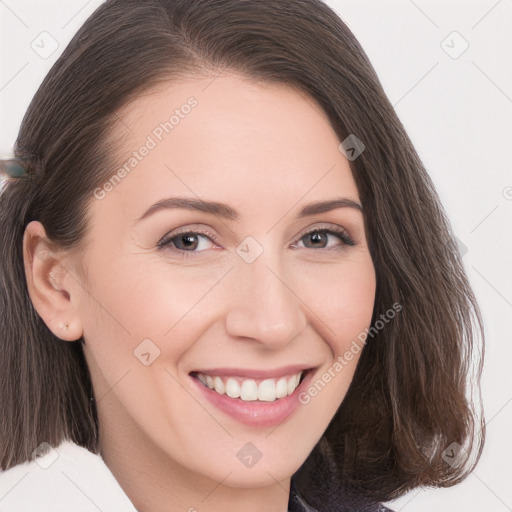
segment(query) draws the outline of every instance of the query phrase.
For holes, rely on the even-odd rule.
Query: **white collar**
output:
[[[59,446],[38,457],[34,460],[20,464],[0,473],[0,512],[25,512],[29,511],[46,512],[100,512],[137,512],[135,508],[101,457],[70,441],[65,441]]]

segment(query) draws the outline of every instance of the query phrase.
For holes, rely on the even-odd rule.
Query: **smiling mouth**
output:
[[[226,395],[231,398],[252,402],[273,402],[286,397],[293,393],[303,380],[305,376],[310,370],[306,369],[288,375],[277,378],[254,379],[235,376],[230,376],[210,374],[198,372],[191,372],[191,376],[196,379],[205,387],[221,395]]]

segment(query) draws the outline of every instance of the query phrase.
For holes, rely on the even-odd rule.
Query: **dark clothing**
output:
[[[362,491],[349,482],[345,480],[343,474],[340,472],[336,454],[327,438],[323,436],[301,467],[291,478],[288,512],[395,512],[380,503],[364,495]],[[317,470],[322,467],[322,472]]]
[[[363,498],[359,498],[356,496],[352,496],[340,503],[339,511],[366,512],[393,512],[392,510],[379,503],[370,503]],[[317,509],[307,504],[298,491],[293,477],[291,481],[290,496],[288,506],[288,512],[319,512]],[[338,509],[332,509],[328,512],[337,512]]]
[[[394,511],[378,503],[369,504],[362,499],[360,504],[356,498],[352,497],[350,503],[346,502],[340,503],[340,510],[351,510],[354,512],[392,512]],[[288,502],[288,512],[319,512],[317,509],[312,507],[306,503],[298,491],[292,478],[290,490],[290,498]],[[336,510],[331,510],[328,512],[336,512]]]

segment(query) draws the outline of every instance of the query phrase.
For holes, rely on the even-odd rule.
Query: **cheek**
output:
[[[206,271],[199,266],[186,268],[173,265],[152,264],[134,256],[119,258],[114,266],[106,259],[91,270],[91,293],[86,293],[87,307],[84,335],[90,356],[89,365],[95,375],[98,394],[103,395],[115,387],[122,403],[131,410],[131,414],[144,423],[148,396],[154,396],[155,390],[166,389],[174,394],[173,402],[178,408],[182,406],[178,399],[180,387],[170,375],[178,375],[180,362],[208,326],[211,318],[215,316],[219,302],[210,302],[211,291],[229,268]]]
[[[98,315],[102,320],[101,325],[112,333],[116,332],[122,338],[129,338],[130,345],[152,337],[161,339],[172,335],[173,329],[187,319],[187,315],[198,305],[201,300],[214,286],[222,272],[212,272],[198,266],[193,267],[174,262],[166,265],[160,257],[146,254],[129,254],[116,258],[96,258],[90,271],[91,277],[91,290],[87,292],[88,317],[96,327]]]
[[[315,415],[318,424],[326,426],[331,420],[342,402],[351,383],[364,345],[364,336],[370,324],[374,306],[376,281],[374,267],[369,254],[365,257],[345,261],[338,266],[330,268],[327,272],[318,274],[317,287],[307,286],[309,292],[305,300],[309,300],[316,315],[320,320],[315,323],[322,338],[331,353],[325,363],[319,370],[299,397],[299,401]]]
[[[324,340],[328,343],[333,353],[337,355],[345,351],[352,341],[369,326],[373,312],[376,284],[374,267],[369,254],[344,261],[338,265],[333,265],[328,268],[320,269],[315,273],[302,273],[301,298],[319,319],[316,323]]]
[[[91,302],[90,328],[101,338],[109,336],[110,344],[130,348],[131,353],[145,339],[163,340],[167,354],[176,358],[184,351],[191,338],[200,336],[201,324],[207,325],[210,317],[214,318],[216,308],[220,310],[222,306],[218,299],[222,300],[224,287],[231,282],[229,275],[223,284],[223,277],[230,269],[231,265],[227,262],[211,265],[171,263],[165,265],[158,261],[151,263],[146,255],[140,257],[129,255],[118,259],[114,265],[112,259],[99,262],[92,271],[94,278],[94,298]],[[369,325],[373,310],[375,291],[375,277],[373,264],[369,253],[356,253],[338,263],[315,263],[300,261],[289,270],[287,281],[298,297],[297,308],[302,303],[310,321],[329,345],[333,353],[338,354]],[[183,328],[190,334],[183,337]]]
[[[97,350],[107,356],[103,360],[114,360],[132,366],[134,358],[134,351],[146,339],[153,340],[169,359],[177,362],[193,340],[199,338],[202,332],[223,308],[223,300],[229,300],[229,294],[224,287],[233,285],[232,279],[226,275],[232,266],[227,260],[216,265],[187,264],[180,262],[164,264],[159,256],[131,254],[107,258],[98,253],[90,270],[91,288],[86,295],[89,305],[85,337],[98,342]],[[315,263],[297,260],[287,270],[287,281],[298,297],[297,307],[302,307],[309,321],[318,332],[333,354],[340,354],[369,325],[373,310],[375,291],[375,277],[373,264],[369,252],[354,252],[338,262]]]

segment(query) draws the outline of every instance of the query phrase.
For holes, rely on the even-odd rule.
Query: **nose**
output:
[[[271,348],[275,348],[286,345],[305,329],[307,321],[300,298],[294,285],[295,280],[281,270],[280,266],[276,262],[264,257],[265,252],[257,260],[249,264],[243,261],[238,261],[236,271],[232,273],[231,278],[235,281],[233,287],[226,317],[226,330],[229,335],[236,338],[250,338]]]

